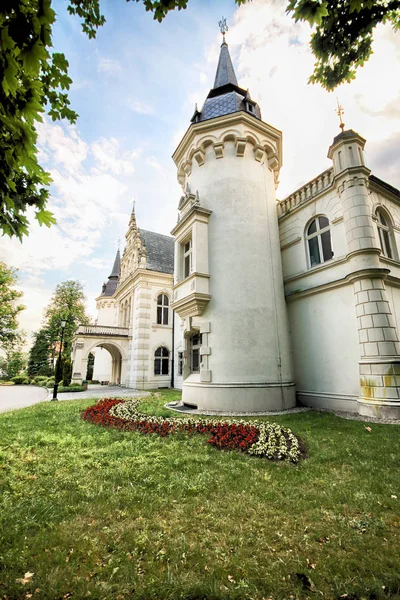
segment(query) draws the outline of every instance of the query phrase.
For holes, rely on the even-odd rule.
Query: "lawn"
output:
[[[207,444],[205,436],[178,434],[164,438],[102,428],[81,420],[80,413],[94,401],[73,401],[41,404],[0,416],[0,599],[87,599],[234,599],[345,598],[349,599],[400,598],[400,428],[395,425],[380,425],[344,420],[330,414],[307,412],[264,419],[289,427],[306,442],[309,457],[298,465],[270,461],[235,452],[219,451]],[[166,391],[160,396],[145,399],[142,409],[150,414],[173,415],[163,405],[178,394]]]

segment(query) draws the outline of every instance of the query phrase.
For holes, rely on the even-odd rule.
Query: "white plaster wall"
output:
[[[213,382],[247,382],[256,383],[265,382],[290,381],[292,377],[286,310],[283,291],[281,262],[275,200],[274,177],[267,165],[256,161],[252,145],[248,143],[244,157],[237,157],[234,141],[225,141],[223,159],[216,159],[212,146],[206,148],[205,165],[199,166],[194,160],[190,181],[192,192],[199,191],[201,206],[213,211],[209,221],[209,263],[211,299],[203,314],[203,320],[212,322],[209,341],[212,351],[210,362]],[[279,353],[282,361],[281,374],[278,367]]]
[[[98,310],[97,319],[97,324],[107,326],[116,326],[116,312],[115,303],[113,299],[108,298],[100,297],[97,301],[96,305]]]
[[[285,280],[293,276],[319,268],[317,266],[310,269],[306,236],[306,231],[313,218],[320,215],[327,216],[331,225],[331,236],[332,248],[334,255],[332,260],[324,264],[332,263],[336,260],[345,257],[347,253],[347,248],[345,236],[341,203],[340,198],[334,190],[329,190],[314,199],[296,208],[292,214],[280,218],[279,223],[280,242],[282,249],[282,255],[283,275]]]
[[[359,391],[359,351],[357,325],[355,311],[353,285],[349,285],[317,294],[300,297],[288,302],[289,317],[294,361],[295,382],[299,399],[307,405],[335,408],[343,410],[357,410],[356,402]]]

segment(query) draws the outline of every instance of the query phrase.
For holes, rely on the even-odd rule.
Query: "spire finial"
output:
[[[222,15],[221,21],[218,22],[220,29],[221,32],[223,36],[223,43],[225,43],[225,35],[228,30],[227,22],[226,17],[225,19]]]
[[[340,121],[340,125],[339,126],[343,133],[345,126],[345,124],[342,119],[342,115],[344,114],[344,110],[342,106],[339,103],[338,97],[337,100],[337,108],[336,112],[339,117]]]

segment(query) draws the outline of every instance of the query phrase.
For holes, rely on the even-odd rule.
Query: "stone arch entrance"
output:
[[[123,328],[88,326],[80,326],[75,335],[73,345],[73,368],[72,383],[80,383],[84,380],[86,376],[88,356],[96,348],[103,347],[111,356],[111,363],[112,361],[110,384],[127,386],[128,380],[127,366],[128,358],[128,346],[129,342],[127,329]]]

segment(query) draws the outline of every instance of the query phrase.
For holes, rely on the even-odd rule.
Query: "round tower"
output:
[[[260,412],[292,407],[295,403],[288,324],[283,285],[275,191],[282,161],[282,133],[262,120],[259,106],[251,98],[249,92],[239,87],[224,37],[221,48],[215,81],[201,111],[196,109],[188,129],[173,156],[184,193],[179,204],[179,220],[172,233],[175,237],[175,257],[174,308],[183,320],[185,336],[183,402],[204,409]]]

